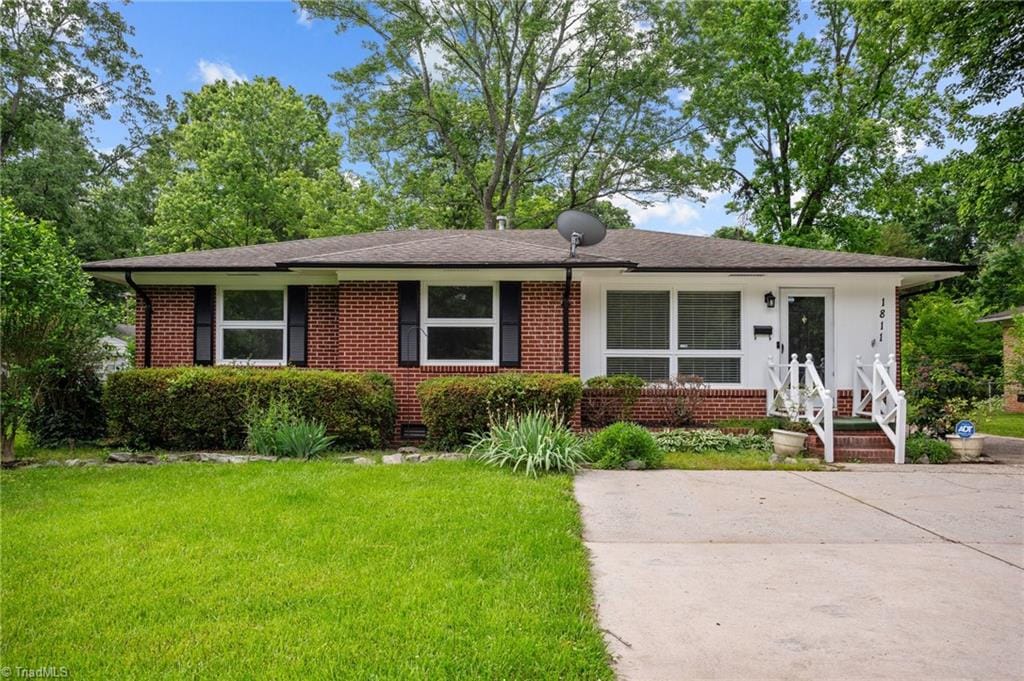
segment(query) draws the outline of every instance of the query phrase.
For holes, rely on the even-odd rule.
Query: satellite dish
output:
[[[566,210],[559,214],[556,220],[556,226],[558,231],[563,238],[570,242],[570,257],[575,257],[577,246],[594,246],[604,239],[607,229],[603,222],[596,217],[586,212],[575,210]]]

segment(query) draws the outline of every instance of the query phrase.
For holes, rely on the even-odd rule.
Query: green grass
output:
[[[0,639],[0,665],[21,667],[64,666],[73,678],[470,678],[611,678],[605,648],[593,616],[587,562],[569,476],[546,476],[533,480],[470,462],[437,462],[421,465],[358,467],[334,462],[287,462],[271,463],[20,469],[0,474],[2,635]]]
[[[978,432],[987,434],[1010,437],[1024,438],[1024,414],[1013,414],[1004,412],[980,418],[976,426]]]
[[[798,463],[792,464],[779,463],[775,464],[770,463],[768,452],[752,450],[743,451],[707,452],[674,452],[665,454],[661,468],[692,470],[822,470],[821,464],[814,461],[797,459]]]

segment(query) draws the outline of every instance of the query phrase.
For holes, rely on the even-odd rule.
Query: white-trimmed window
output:
[[[496,365],[498,361],[498,287],[494,284],[428,284],[422,287],[421,295],[422,325],[426,337],[421,350],[423,364],[474,365]]]
[[[287,303],[285,287],[261,288],[237,288],[219,287],[217,301],[217,345],[218,363],[273,366],[286,364],[286,337]]]
[[[691,290],[663,288],[611,290],[605,292],[605,372],[609,375],[628,373],[637,375],[652,383],[665,382],[678,375],[700,375],[706,383],[733,385],[741,383],[742,341],[742,296],[739,290]]]

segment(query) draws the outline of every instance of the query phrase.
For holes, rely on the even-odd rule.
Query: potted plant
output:
[[[800,454],[804,449],[808,434],[802,424],[795,422],[790,422],[787,426],[788,429],[771,429],[773,446],[775,454],[781,457],[796,456]]]
[[[969,437],[965,438],[955,434],[949,434],[945,436],[953,452],[954,460],[958,460],[961,462],[972,462],[977,460],[981,456],[984,445],[985,435],[981,435],[975,434]]]

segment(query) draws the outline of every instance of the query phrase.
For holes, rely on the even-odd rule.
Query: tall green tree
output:
[[[329,131],[329,109],[320,97],[302,95],[272,78],[257,78],[250,82],[228,83],[222,80],[186,95],[177,126],[168,138],[169,174],[158,190],[154,223],[148,236],[155,248],[170,251],[245,245],[304,237],[317,230],[337,232],[360,229],[359,218],[344,201],[351,189],[349,180],[340,173],[339,137]]]
[[[60,241],[52,225],[30,219],[16,209],[10,199],[0,199],[0,269],[3,273],[0,283],[0,340],[4,348],[0,362],[0,441],[3,461],[14,459],[14,439],[25,417],[44,389],[58,380],[62,371],[86,367],[100,358],[102,352],[98,342],[110,320],[109,312],[91,297],[91,280],[81,269],[81,261],[76,258],[71,249]]]
[[[474,1],[406,2],[399,0],[302,0],[301,7],[316,16],[337,22],[339,32],[363,28],[376,36],[365,59],[358,66],[337,72],[348,155],[373,167],[377,181],[399,202],[411,196],[425,208],[418,217],[426,226],[495,227],[501,213],[519,227],[548,225],[560,209],[588,206],[613,196],[686,195],[695,192],[694,155],[673,153],[698,141],[692,121],[681,112],[670,48],[651,27],[657,7],[621,0]],[[537,194],[554,200],[544,211]]]
[[[0,185],[16,206],[30,217],[52,223],[64,243],[75,243],[79,256],[92,259],[131,255],[141,240],[141,229],[122,220],[131,195],[119,192],[142,149],[148,146],[152,131],[162,124],[163,111],[153,100],[147,74],[129,41],[133,31],[112,4],[79,0],[12,0],[0,4]],[[116,116],[128,131],[125,142],[102,152],[96,149],[90,132],[96,119]]]
[[[701,121],[711,157],[723,173],[721,186],[734,192],[730,208],[748,215],[761,239],[816,246],[847,246],[854,228],[844,220],[854,199],[915,140],[939,141],[944,108],[951,102],[936,91],[937,73],[924,68],[928,49],[923,40],[911,36],[886,3],[849,0],[816,0],[811,6],[812,17],[806,21],[796,0],[767,0],[763,2],[695,0],[685,3],[666,3],[661,27],[675,47],[674,64],[689,91],[688,110]],[[753,160],[753,171],[746,170],[747,159]]]

